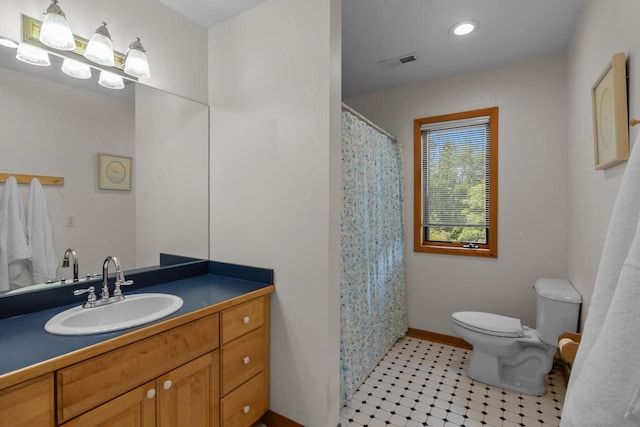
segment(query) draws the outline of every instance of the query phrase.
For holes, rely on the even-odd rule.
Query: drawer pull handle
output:
[[[154,389],[149,389],[146,394],[147,399],[151,399],[155,397],[156,393],[156,390]]]
[[[243,358],[243,363],[246,365],[248,365],[250,361],[250,358],[247,356]]]
[[[249,316],[245,316],[243,319],[243,323],[246,324],[247,324],[251,321],[250,320]]]
[[[250,410],[250,406],[248,405],[243,407],[243,412],[244,414],[248,414]]]
[[[166,380],[163,384],[163,386],[164,390],[168,390],[170,389],[172,385],[172,381],[170,380]]]

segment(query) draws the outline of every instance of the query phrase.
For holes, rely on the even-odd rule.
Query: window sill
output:
[[[464,248],[460,246],[446,245],[439,245],[433,244],[427,245],[421,244],[414,246],[414,252],[433,253],[466,256],[497,258],[497,249],[489,247],[481,247],[476,249]]]

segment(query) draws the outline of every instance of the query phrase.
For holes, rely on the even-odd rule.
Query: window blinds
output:
[[[422,147],[422,180],[423,214],[422,221],[423,227],[464,227],[485,228],[489,227],[489,146],[490,135],[489,116],[470,119],[427,124],[421,125]]]

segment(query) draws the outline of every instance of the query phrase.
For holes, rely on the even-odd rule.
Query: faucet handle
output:
[[[91,308],[95,306],[96,298],[95,292],[95,288],[92,286],[86,289],[78,289],[73,291],[73,294],[77,296],[77,295],[81,295],[87,293],[89,294],[86,303],[82,306],[85,308]]]
[[[122,293],[121,286],[126,286],[133,285],[133,280],[127,280],[125,281],[116,281],[115,284],[115,288],[114,292],[113,297],[119,299],[124,298]]]

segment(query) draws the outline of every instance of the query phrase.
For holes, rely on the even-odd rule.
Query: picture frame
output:
[[[132,158],[121,156],[102,153],[98,153],[98,185],[99,189],[129,191],[132,189]]]
[[[625,53],[616,53],[592,87],[592,99],[594,142],[594,158],[596,170],[603,170],[625,161],[629,158],[629,131],[628,116],[626,58]]]

